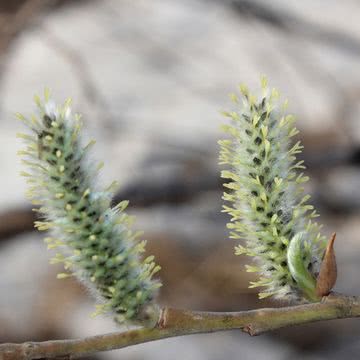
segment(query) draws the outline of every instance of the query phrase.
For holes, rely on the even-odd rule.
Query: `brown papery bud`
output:
[[[325,251],[321,265],[319,274],[317,278],[316,289],[316,294],[320,297],[327,296],[335,284],[337,277],[337,267],[335,254],[334,247],[334,242],[336,237],[336,233],[334,233],[329,241]]]

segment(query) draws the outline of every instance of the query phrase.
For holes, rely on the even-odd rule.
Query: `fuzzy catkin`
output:
[[[319,232],[320,226],[311,219],[318,217],[312,206],[308,204],[309,195],[304,195],[303,183],[309,180],[301,171],[305,168],[302,161],[297,161],[296,157],[303,148],[300,142],[292,143],[292,139],[298,132],[294,125],[294,116],[285,114],[287,103],[280,105],[278,92],[274,89],[270,92],[267,87],[267,80],[262,78],[262,95],[260,99],[250,94],[246,86],[240,86],[241,98],[233,94],[231,98],[235,106],[235,111],[223,113],[230,119],[230,124],[222,127],[231,137],[221,141],[220,163],[230,166],[230,170],[222,171],[222,177],[231,180],[224,186],[229,189],[223,197],[230,205],[224,205],[224,211],[230,214],[232,220],[228,225],[231,238],[244,240],[235,249],[236,255],[245,254],[254,258],[254,265],[247,265],[247,272],[258,272],[259,280],[250,283],[250,287],[264,287],[258,297],[274,296],[278,298],[317,300],[315,292],[317,273],[325,245],[325,239]]]
[[[139,255],[144,251],[145,241],[138,241],[138,233],[133,233],[130,228],[131,219],[124,211],[127,205],[125,201],[112,208],[110,205],[113,194],[111,188],[99,189],[95,182],[99,166],[95,166],[87,157],[88,151],[93,141],[83,148],[79,135],[81,127],[79,115],[72,115],[69,100],[62,106],[57,107],[49,97],[49,92],[45,91],[45,102],[36,97],[38,116],[27,119],[18,113],[18,117],[32,130],[32,135],[20,134],[27,144],[26,149],[20,152],[28,171],[22,173],[30,185],[28,194],[35,205],[41,205],[38,210],[45,220],[36,222],[35,226],[40,230],[50,230],[52,236],[45,239],[49,248],[59,248],[60,252],[52,259],[51,263],[63,263],[68,273],[59,274],[58,279],[75,275],[90,288],[100,302],[96,313],[112,313],[117,322],[144,322],[156,316],[157,308],[154,299],[160,283],[151,277],[161,268],[153,262],[154,257],[150,256],[142,261]]]

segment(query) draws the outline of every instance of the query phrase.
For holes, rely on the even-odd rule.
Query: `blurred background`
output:
[[[50,254],[42,241],[43,235],[33,232],[31,207],[25,197],[25,184],[19,173],[21,166],[16,153],[22,144],[14,135],[24,128],[13,118],[16,111],[29,115],[34,109],[32,96],[49,86],[58,102],[70,96],[74,99],[75,110],[82,112],[87,136],[97,138],[96,158],[106,160],[101,182],[109,183],[116,178],[122,184],[117,199],[130,199],[130,212],[137,217],[135,228],[145,230],[149,252],[154,254],[162,267],[161,275],[164,284],[159,301],[164,305],[203,310],[228,311],[283,305],[269,301],[258,301],[256,293],[246,287],[251,276],[243,271],[244,259],[233,255],[234,242],[228,239],[225,228],[226,216],[220,213],[222,186],[219,176],[217,139],[223,137],[218,126],[224,121],[218,112],[230,106],[227,94],[235,91],[240,81],[258,89],[260,74],[267,74],[271,86],[277,87],[290,102],[290,111],[296,115],[305,149],[303,154],[311,180],[307,189],[320,213],[325,235],[338,232],[336,248],[339,272],[336,291],[360,295],[360,60],[360,2],[353,0],[336,1],[234,0],[133,0],[73,1],[18,0],[0,2],[0,343],[87,336],[116,330],[110,318],[89,318],[95,303],[80,285],[70,280],[55,280],[58,268],[48,265]],[[170,339],[94,356],[90,359],[211,359],[358,359],[360,351],[360,321],[352,319],[314,324],[282,330],[254,338],[237,331]]]

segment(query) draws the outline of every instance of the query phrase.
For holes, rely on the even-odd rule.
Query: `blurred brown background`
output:
[[[145,230],[149,251],[155,254],[162,267],[161,275],[164,284],[160,296],[161,303],[171,306],[208,310],[236,310],[282,304],[257,301],[256,294],[246,287],[250,276],[242,270],[245,259],[233,255],[234,241],[227,239],[225,228],[226,218],[221,212],[221,185],[217,163],[220,116],[218,111],[230,105],[226,94],[235,90],[239,82],[246,82],[252,87],[258,86],[260,74],[267,74],[271,86],[277,87],[290,101],[290,110],[296,114],[305,150],[303,155],[312,179],[308,188],[321,215],[325,235],[337,230],[338,238],[336,247],[339,271],[337,291],[360,295],[360,99],[360,1],[210,0],[155,0],[53,1],[20,0],[0,2],[0,342],[79,337],[116,330],[110,318],[89,318],[94,302],[77,283],[55,279],[58,269],[47,264],[50,254],[41,240],[43,236],[32,231],[33,216],[25,196],[25,181],[19,176],[20,166],[16,152],[22,146],[14,134],[23,128],[12,116],[18,111],[28,114],[33,110],[32,96],[49,86],[58,102],[71,95],[76,110],[83,113],[87,136],[97,138],[96,157],[105,160],[102,182],[108,183],[117,178],[122,185],[118,198],[131,200],[131,213],[137,216],[136,228]],[[258,359],[358,359],[360,352],[360,320],[348,320],[315,324],[288,329],[252,339],[238,331],[171,339],[95,356],[91,359]]]

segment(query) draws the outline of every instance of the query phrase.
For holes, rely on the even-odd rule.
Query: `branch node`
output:
[[[23,348],[23,352],[26,357],[30,357],[29,356],[32,352],[35,346],[33,342],[26,342],[25,344],[24,342]]]
[[[256,329],[253,324],[248,324],[242,328],[242,331],[248,334],[253,337],[253,336],[257,336],[259,333]]]

